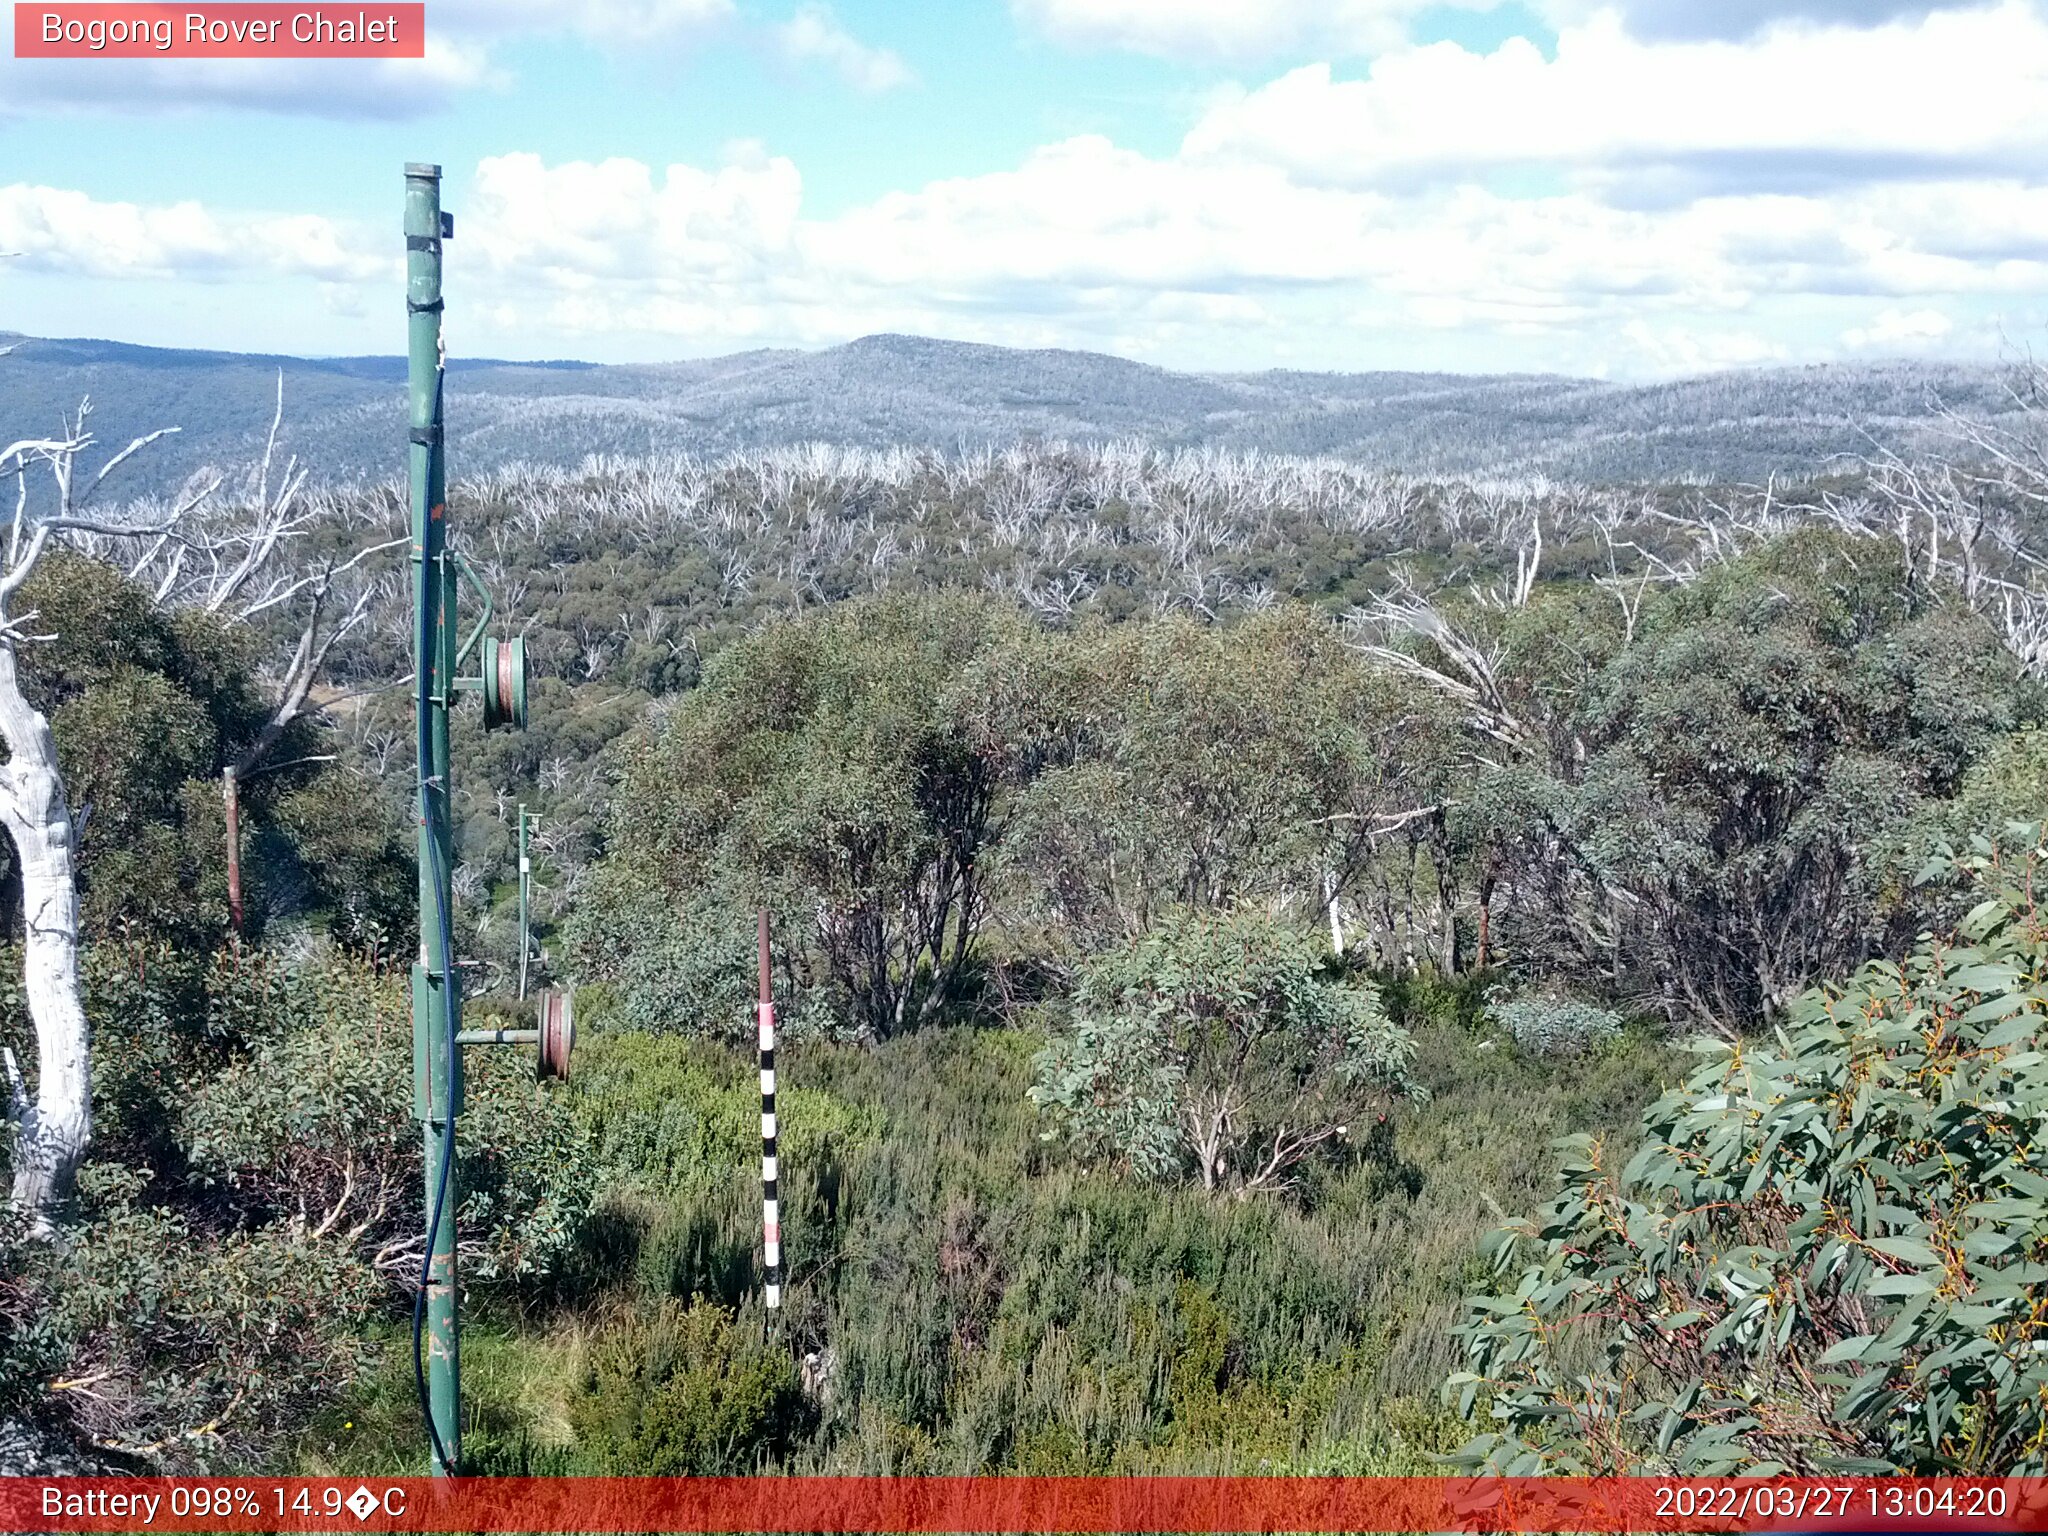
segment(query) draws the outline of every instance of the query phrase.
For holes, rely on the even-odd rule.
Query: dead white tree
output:
[[[15,1130],[12,1200],[46,1234],[68,1200],[91,1139],[90,1026],[84,1010],[78,963],[77,834],[48,721],[23,692],[20,651],[37,640],[34,610],[16,613],[11,605],[54,543],[118,563],[166,605],[199,607],[228,623],[252,623],[281,609],[296,608],[299,637],[273,683],[272,713],[224,775],[233,872],[236,778],[253,770],[309,707],[313,686],[335,644],[373,612],[378,585],[364,581],[340,607],[338,581],[402,539],[370,545],[345,558],[295,565],[286,554],[321,514],[301,504],[307,477],[293,460],[272,487],[279,403],[250,504],[224,510],[214,503],[219,476],[199,478],[170,504],[100,521],[79,515],[118,467],[176,427],[140,436],[84,480],[80,457],[92,444],[89,398],[57,437],[18,441],[0,452],[0,488],[13,481],[14,505],[0,577],[0,737],[9,755],[0,772],[0,813],[20,863],[25,930],[23,983],[37,1045],[34,1093],[11,1050],[5,1054],[9,1118]],[[30,516],[30,477],[46,470],[56,491],[50,515]]]
[[[286,730],[308,712],[314,687],[336,645],[370,619],[391,573],[365,574],[378,556],[406,544],[404,536],[364,544],[342,556],[305,560],[297,554],[305,539],[339,521],[328,497],[307,494],[309,470],[293,455],[279,468],[276,455],[283,414],[283,379],[280,371],[274,413],[263,454],[243,494],[217,499],[197,526],[179,526],[177,537],[156,539],[128,569],[129,577],[150,587],[161,606],[197,608],[234,627],[274,621],[280,613],[291,613],[297,629],[285,662],[269,676],[272,712],[232,767],[245,778],[271,753]]]
[[[1397,572],[1393,586],[1345,616],[1349,642],[1356,651],[1451,698],[1466,710],[1468,723],[1476,730],[1518,753],[1531,747],[1536,735],[1511,701],[1503,677],[1504,654],[1500,643],[1454,621],[1437,600],[1421,591],[1405,572]],[[1423,643],[1420,656],[1400,644],[1403,638]]]
[[[370,573],[375,558],[408,542],[402,537],[371,542],[343,556],[306,560],[297,553],[307,537],[340,521],[329,498],[308,493],[309,470],[293,455],[278,466],[277,451],[283,416],[283,377],[280,369],[273,417],[262,458],[238,495],[211,501],[205,516],[154,538],[127,568],[130,578],[148,587],[162,606],[200,609],[229,626],[274,624],[289,613],[297,629],[282,664],[267,669],[271,710],[256,733],[222,770],[231,923],[238,933],[243,922],[239,850],[240,789],[248,779],[271,768],[267,761],[289,729],[312,710],[314,690],[336,645],[390,604],[392,573]],[[111,560],[117,551],[88,539],[88,552]]]
[[[1907,454],[1875,443],[1860,485],[1848,494],[1827,491],[1795,508],[1798,514],[1858,537],[1887,540],[1898,546],[1908,587],[1949,586],[2001,633],[2007,647],[2032,676],[2048,674],[2048,555],[2038,547],[2038,530],[2048,499],[2048,371],[2033,365],[2008,390],[2012,408],[1996,419],[1978,419],[1946,406],[1938,407],[1935,431],[1943,447]]]
[[[0,485],[14,481],[14,507],[0,579],[0,737],[9,755],[0,772],[0,813],[20,865],[24,918],[23,989],[36,1041],[36,1079],[33,1094],[11,1048],[4,1053],[9,1119],[15,1131],[11,1201],[46,1236],[74,1191],[76,1174],[91,1140],[90,1039],[78,964],[79,927],[74,824],[49,722],[24,692],[20,670],[22,647],[52,637],[34,632],[35,611],[14,612],[12,603],[54,542],[79,539],[169,538],[196,503],[185,499],[156,524],[136,526],[95,522],[77,515],[116,467],[166,432],[148,433],[108,460],[88,483],[79,483],[79,455],[95,441],[86,426],[91,407],[88,399],[58,437],[16,441],[0,452]],[[29,477],[37,467],[48,470],[58,491],[55,512],[37,519],[29,517]]]

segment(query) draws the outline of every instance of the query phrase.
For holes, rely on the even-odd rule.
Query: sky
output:
[[[650,362],[771,347],[821,348],[884,330],[1026,347],[1083,347],[1183,369],[1516,370],[1648,379],[1733,367],[1903,357],[1999,360],[2038,350],[2048,328],[2048,0],[550,0],[427,0],[428,56],[410,61],[0,60],[0,331],[326,356],[402,351],[402,165],[424,159],[446,167],[449,350],[472,356]]]

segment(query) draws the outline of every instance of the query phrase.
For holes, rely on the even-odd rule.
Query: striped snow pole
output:
[[[762,1157],[765,1287],[765,1305],[771,1312],[780,1309],[782,1271],[779,1214],[775,1067],[775,1018],[771,987],[768,911],[759,911],[759,992],[758,1015],[763,1152]]]

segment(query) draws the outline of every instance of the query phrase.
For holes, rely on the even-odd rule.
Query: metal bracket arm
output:
[[[475,626],[459,647],[455,664],[458,671],[479,644],[495,612],[494,601],[488,588],[460,553],[451,550],[447,553],[458,573],[478,595],[483,605],[483,611]]]

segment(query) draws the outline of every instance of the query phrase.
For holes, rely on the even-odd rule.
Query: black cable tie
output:
[[[407,309],[409,314],[416,314],[438,312],[444,308],[444,300],[438,299],[427,303],[420,303],[407,299]]]
[[[438,238],[431,236],[406,235],[406,243],[408,251],[439,252],[441,243]]]
[[[410,443],[420,446],[431,447],[438,445],[444,441],[444,430],[442,424],[436,424],[427,428],[410,428],[408,435]]]

